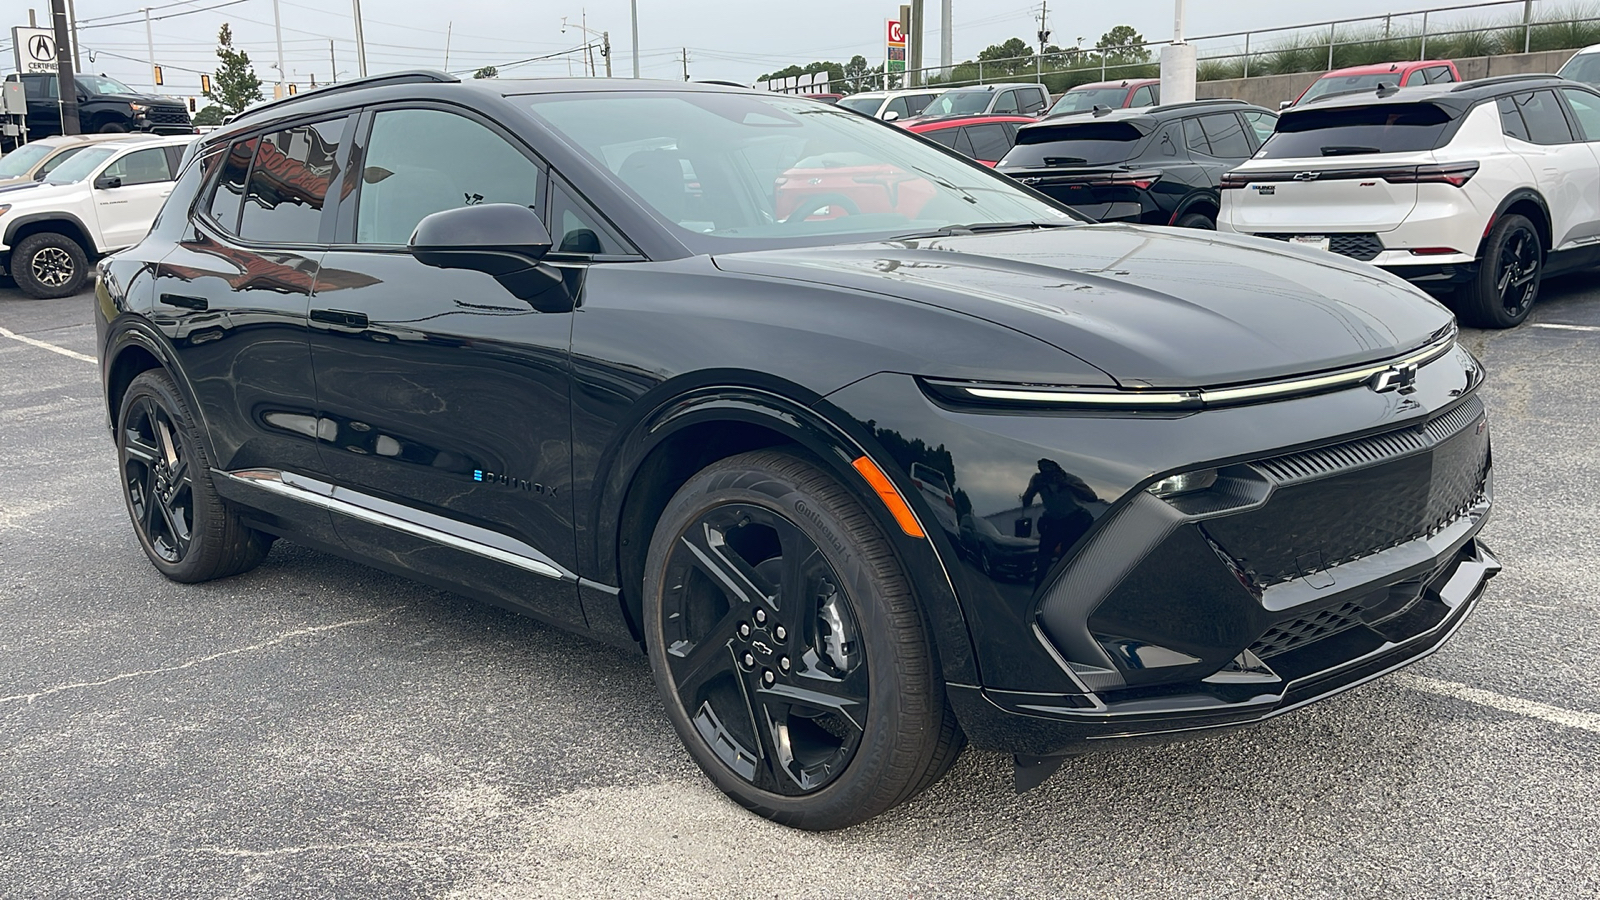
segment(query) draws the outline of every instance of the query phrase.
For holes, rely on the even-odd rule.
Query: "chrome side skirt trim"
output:
[[[231,472],[212,470],[215,475],[356,519],[381,526],[551,578],[576,583],[578,577],[532,546],[490,530],[416,510],[326,482],[288,472],[265,469],[253,469]]]

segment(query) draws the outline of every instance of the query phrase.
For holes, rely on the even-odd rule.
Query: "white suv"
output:
[[[1274,134],[1251,159],[1223,177],[1218,230],[1254,235],[1316,247],[1377,265],[1443,297],[1467,324],[1498,328],[1514,327],[1526,317],[1544,276],[1600,263],[1600,93],[1588,86],[1546,75],[1518,76],[1336,95],[1284,111]]]
[[[43,182],[0,192],[0,260],[21,290],[37,298],[66,297],[82,289],[91,272],[90,260],[136,244],[146,235],[171,190],[185,149],[195,135],[169,137],[136,137],[89,146],[49,173]]]

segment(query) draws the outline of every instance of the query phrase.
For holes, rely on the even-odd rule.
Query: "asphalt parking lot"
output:
[[[678,744],[653,692],[647,661],[384,573],[280,542],[260,569],[231,580],[190,587],[167,582],[145,561],[127,521],[102,414],[89,296],[40,302],[0,289],[0,896],[9,897],[1250,897],[1600,897],[1600,682],[1600,278],[1588,273],[1550,283],[1527,326],[1465,337],[1489,367],[1498,508],[1484,535],[1506,565],[1474,617],[1442,652],[1397,675],[1264,725],[1176,745],[1103,752],[1070,762],[1039,790],[1014,796],[1009,757],[968,752],[950,775],[917,800],[859,828],[817,836],[790,831],[747,814],[713,790]]]

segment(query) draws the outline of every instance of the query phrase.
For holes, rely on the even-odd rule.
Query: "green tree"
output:
[[[1020,38],[1014,37],[1002,43],[989,46],[979,53],[978,59],[985,64],[983,68],[985,80],[993,80],[995,76],[1016,75],[1034,69],[1033,48]]]
[[[498,72],[497,67],[491,65],[482,67],[476,70],[472,76],[475,79],[481,79],[498,78]]]
[[[846,84],[841,88],[839,92],[849,93],[869,90],[865,80],[871,69],[866,58],[858,54],[849,59],[851,60],[843,66],[843,76]]]
[[[193,119],[193,124],[200,126],[211,126],[223,124],[223,120],[227,114],[221,107],[215,104],[210,104],[200,109]]]
[[[248,55],[245,51],[234,49],[231,28],[227,22],[220,27],[216,54],[221,62],[213,74],[211,90],[205,92],[206,98],[221,108],[224,114],[237,114],[253,103],[261,101],[264,97],[261,88],[262,81],[255,74]]]
[[[1143,46],[1146,39],[1130,25],[1119,25],[1104,34],[1096,44],[1096,48],[1103,52],[1108,65],[1128,65],[1148,62],[1151,58],[1151,52]]]

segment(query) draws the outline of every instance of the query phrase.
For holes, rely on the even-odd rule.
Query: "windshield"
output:
[[[0,160],[0,177],[19,177],[27,174],[38,162],[51,153],[53,148],[49,145],[36,143],[25,145],[13,151]]]
[[[1600,85],[1600,53],[1577,54],[1565,64],[1558,73],[1560,77],[1595,85]]]
[[[938,116],[967,115],[985,112],[994,94],[990,91],[963,91],[957,90],[942,94],[929,103],[920,114],[924,116]]]
[[[116,147],[99,147],[89,149],[79,153],[50,173],[45,180],[53,184],[64,184],[80,181],[95,171],[103,163],[118,151]]]
[[[1450,115],[1439,107],[1428,103],[1380,104],[1338,108],[1299,107],[1290,109],[1278,120],[1277,129],[1257,153],[1255,158],[1303,158],[1349,156],[1379,153],[1408,152],[1436,149],[1451,121]]]
[[[675,236],[695,252],[801,246],[849,239],[872,240],[948,227],[1037,222],[1056,224],[1075,222],[1075,217],[980,166],[955,157],[900,130],[836,108],[793,97],[704,92],[609,92],[541,95],[525,98],[534,116],[573,143],[675,229]]]
[[[1055,167],[1111,164],[1132,158],[1146,133],[1128,122],[1084,121],[1076,124],[1044,124],[1027,126],[1019,130],[1016,145],[1002,162],[1005,167]]]
[[[1375,90],[1381,82],[1399,87],[1404,73],[1395,71],[1355,75],[1324,77],[1314,82],[1299,102],[1303,103],[1317,97],[1332,93],[1362,90]]]
[[[79,75],[77,79],[78,84],[86,90],[94,94],[135,94],[134,90],[114,79],[105,76]]]
[[[853,111],[869,115],[875,114],[882,103],[883,98],[879,96],[869,96],[847,97],[839,100],[837,105]]]
[[[1123,87],[1074,90],[1065,93],[1051,108],[1048,114],[1091,111],[1096,105],[1114,109],[1122,107],[1128,95],[1128,89]]]

